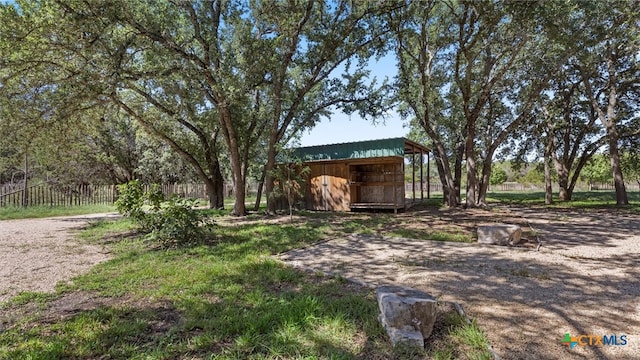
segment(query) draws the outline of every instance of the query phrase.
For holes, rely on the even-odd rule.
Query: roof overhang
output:
[[[411,140],[402,137],[398,138],[393,138],[344,143],[331,144],[296,148],[291,149],[291,154],[286,157],[300,161],[305,162],[338,160],[376,158],[396,156],[402,157],[408,155],[423,153],[429,153],[430,151],[427,147]],[[282,162],[291,162],[281,158]]]

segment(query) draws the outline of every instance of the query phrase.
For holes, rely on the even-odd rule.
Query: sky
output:
[[[302,135],[299,146],[308,146],[379,139],[398,137],[403,137],[408,134],[409,128],[405,126],[406,122],[402,120],[398,114],[394,112],[390,113],[386,120],[377,119],[375,126],[371,119],[363,119],[356,114],[349,116],[336,109],[330,118],[323,118],[320,123],[308,131],[305,131]],[[376,76],[381,83],[386,75],[391,79],[397,74],[394,55],[387,55],[376,62],[374,61],[369,65],[372,72],[371,76]]]
[[[404,126],[406,122],[400,119],[399,115],[394,113],[383,123],[373,124],[371,120],[363,119],[356,114],[352,115],[351,117],[340,112],[335,112],[333,116],[329,119],[324,119],[317,125],[309,131],[304,132],[300,141],[300,146],[308,146],[359,141],[380,139],[398,137],[404,137],[409,133],[409,128]]]

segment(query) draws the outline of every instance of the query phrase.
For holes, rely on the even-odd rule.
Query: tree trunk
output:
[[[611,128],[607,127],[607,131],[609,136],[609,153],[616,194],[616,204],[619,206],[624,205],[628,205],[629,203],[620,163],[620,159],[618,147],[618,136],[615,124],[611,123],[612,124]]]
[[[578,163],[575,167],[573,174],[570,181],[568,190],[571,197],[579,178],[579,176],[582,170],[587,163],[587,161],[593,157],[598,148],[596,145],[592,149],[586,148],[580,157]]]
[[[213,183],[209,178],[205,182],[205,187],[206,189],[209,202],[209,208],[211,209],[215,209],[216,207],[215,205],[217,201],[216,195],[217,196],[215,187]]]
[[[492,162],[486,160],[491,159],[492,155],[486,158],[483,164],[482,173],[482,177],[479,185],[478,200],[478,204],[482,206],[486,206],[486,196],[490,182],[490,178],[492,169]]]
[[[237,135],[231,119],[231,115],[227,107],[220,108],[220,120],[223,133],[228,148],[233,181],[235,202],[232,214],[238,216],[245,216],[246,214],[245,202],[246,198],[246,175],[243,169],[243,165],[240,153],[240,149]]]
[[[233,176],[234,178],[234,193],[235,201],[233,211],[233,215],[240,216],[245,216],[246,214],[245,202],[246,198],[246,183],[244,178],[241,172],[241,167],[235,167],[232,162],[232,168],[234,173],[237,173]]]
[[[224,209],[224,181],[216,154],[209,154],[208,159],[210,163],[208,165],[209,176],[200,175],[205,184],[209,201],[209,209]]]
[[[446,154],[444,147],[441,143],[433,141],[435,146],[434,153],[439,175],[443,186],[443,199],[446,206],[450,207],[454,207],[458,205],[456,197],[455,184],[454,179],[452,178],[449,164],[448,160],[444,154]]]
[[[559,201],[564,202],[571,200],[571,194],[569,191],[569,171],[566,166],[567,165],[555,157],[553,158],[556,171],[558,177],[559,193],[558,197]]]
[[[461,191],[462,171],[462,167],[465,150],[464,144],[461,140],[457,149],[454,167],[454,187],[455,193],[456,205],[461,204]]]
[[[608,90],[609,92],[606,115],[599,105],[588,78],[585,68],[581,67],[580,70],[583,76],[583,83],[593,109],[597,111],[598,117],[605,128],[608,137],[610,161],[616,194],[616,204],[620,206],[629,204],[621,168],[618,146],[618,134],[616,124],[617,87],[616,73],[613,56],[615,55],[611,52],[607,58],[608,82]]]
[[[475,156],[475,129],[474,125],[471,121],[468,125],[465,146],[467,170],[466,174],[467,176],[466,201],[466,206],[473,207],[477,206],[477,195],[478,183],[477,168]]]
[[[544,165],[545,187],[545,204],[550,205],[553,203],[552,183],[551,174],[551,155],[554,147],[553,134],[549,133],[548,136],[547,143],[545,147],[544,156]]]
[[[260,180],[258,184],[257,190],[256,201],[254,207],[254,211],[258,211],[260,207],[262,194],[265,181],[266,170],[266,167],[263,167],[263,171]]]
[[[276,157],[275,142],[273,145],[270,143],[267,156],[267,162],[265,166],[265,194],[267,201],[267,213],[273,216],[276,212],[276,199],[274,199],[272,195],[274,184],[274,180],[272,175],[272,171],[274,168],[276,160],[275,157]]]
[[[437,169],[439,178],[442,186],[443,196],[443,203],[448,206],[450,205],[446,202],[448,201],[448,197],[449,189],[447,185],[447,181],[443,167],[442,163],[439,159],[439,155],[436,149],[433,150],[433,155]]]
[[[564,202],[571,201],[571,195],[573,195],[569,192],[568,185],[568,176],[560,176],[560,174],[558,174],[559,178],[558,182],[559,186],[559,196],[558,194],[559,201]]]

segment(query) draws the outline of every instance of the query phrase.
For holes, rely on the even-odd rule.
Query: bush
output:
[[[491,172],[490,179],[490,184],[493,185],[498,185],[503,183],[507,181],[508,177],[508,176],[505,170],[500,166],[494,166]]]
[[[150,211],[147,215],[147,222],[146,227],[150,229],[149,238],[158,242],[165,246],[194,244],[200,242],[206,238],[210,230],[210,226],[205,215],[198,211],[192,208],[197,205],[197,200],[193,199],[186,199],[175,197],[171,197],[170,199],[161,203],[157,211]]]
[[[120,194],[115,206],[123,216],[132,218],[140,230],[148,234],[147,238],[166,247],[192,244],[200,242],[205,239],[210,231],[211,225],[206,221],[208,217],[193,208],[198,202],[194,199],[185,199],[174,196],[166,200],[160,189],[157,185],[151,186],[149,190],[145,192],[142,186],[136,179],[118,187]]]
[[[145,216],[143,208],[144,204],[144,189],[138,180],[131,180],[126,184],[118,185],[118,198],[115,203],[116,208],[119,213],[126,217],[130,217],[135,221],[141,221]]]

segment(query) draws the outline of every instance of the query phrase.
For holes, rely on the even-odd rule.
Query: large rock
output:
[[[437,300],[427,293],[412,288],[397,286],[381,286],[376,289],[377,300],[379,305],[380,313],[379,319],[390,337],[391,342],[394,346],[400,343],[422,347],[424,347],[424,340],[431,335],[436,318],[437,306]]]
[[[510,245],[515,245],[521,242],[522,235],[522,231],[519,225],[499,224],[492,224],[494,225],[478,226],[477,230],[478,236],[478,243],[487,244]]]

